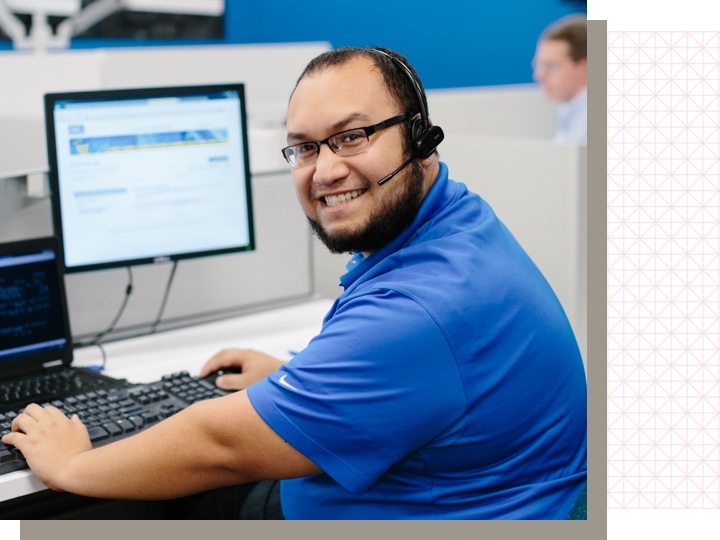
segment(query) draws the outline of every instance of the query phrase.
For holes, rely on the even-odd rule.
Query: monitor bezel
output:
[[[247,252],[256,250],[248,136],[245,83],[229,83],[198,85],[164,86],[121,88],[44,93],[44,107],[48,164],[48,172],[53,230],[60,243],[59,252],[62,267],[66,274],[144,265],[160,264],[175,261],[219,255]],[[246,245],[226,248],[163,254],[135,259],[121,259],[97,263],[68,266],[66,261],[64,248],[65,240],[62,217],[62,206],[60,198],[58,162],[54,112],[55,104],[62,101],[75,100],[79,101],[133,99],[145,97],[155,98],[185,96],[218,92],[233,91],[238,92],[240,107],[240,124],[244,161],[246,215],[248,222],[248,241]]]

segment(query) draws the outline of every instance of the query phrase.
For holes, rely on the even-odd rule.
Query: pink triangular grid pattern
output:
[[[720,509],[720,188],[720,32],[635,32],[609,32],[607,38],[607,266],[607,500],[609,509]]]

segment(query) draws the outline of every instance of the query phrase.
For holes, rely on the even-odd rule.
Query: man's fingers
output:
[[[64,413],[56,407],[50,406],[42,407],[36,404],[29,404],[24,411],[15,418],[12,423],[12,430],[16,432],[18,431],[26,433],[28,429],[32,429],[42,422],[52,421],[54,425],[56,421],[64,421],[68,419]],[[77,422],[81,423],[79,418]]]
[[[48,405],[43,409],[48,416],[60,419],[60,418],[65,419],[67,418],[66,414],[64,413],[59,409],[53,406]]]
[[[2,437],[2,442],[9,445],[13,446],[18,447],[18,443],[19,443],[24,434],[20,432],[13,431],[8,433]]]
[[[221,376],[216,379],[215,384],[220,388],[226,390],[239,390],[244,389],[247,385],[246,381],[243,379],[247,379],[247,375],[243,374],[227,374]]]
[[[33,403],[24,408],[24,412],[17,416],[19,417],[23,414],[27,415],[33,418],[38,418],[36,417],[44,415],[44,410],[39,404]]]
[[[13,432],[20,432],[27,433],[28,430],[38,425],[38,421],[31,415],[26,413],[22,413],[15,418],[12,423],[11,428]]]
[[[210,358],[200,370],[199,376],[203,377],[222,368],[237,366],[242,354],[242,350],[234,348],[227,348],[221,350]]]

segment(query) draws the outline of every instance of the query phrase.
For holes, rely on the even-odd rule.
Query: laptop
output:
[[[126,380],[112,378],[82,367],[73,367],[73,347],[58,240],[53,236],[4,243],[0,243],[0,413],[19,410],[30,403],[48,403],[91,391],[112,388],[126,384]]]

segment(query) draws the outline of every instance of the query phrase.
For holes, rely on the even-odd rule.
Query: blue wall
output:
[[[417,69],[427,89],[522,83],[532,82],[531,62],[538,34],[551,22],[569,13],[586,13],[586,1],[577,0],[362,0],[344,4],[331,1],[304,2],[297,0],[226,0],[225,37],[219,43],[261,43],[328,41],[335,47],[346,45],[360,46],[379,45],[390,47],[404,53]],[[214,41],[171,41],[75,39],[71,48],[83,48],[204,43],[218,43]],[[11,49],[11,43],[0,41],[0,49]]]

